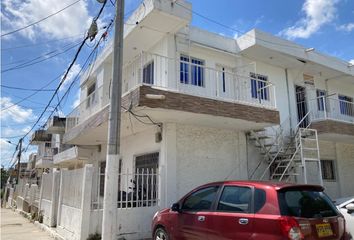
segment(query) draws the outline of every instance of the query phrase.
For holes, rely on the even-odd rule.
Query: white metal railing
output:
[[[151,85],[163,89],[186,94],[198,96],[225,101],[238,103],[260,107],[276,108],[275,86],[269,81],[243,76],[237,73],[237,69],[213,68],[206,66],[204,61],[199,62],[199,63],[167,57],[161,55],[144,52],[123,66],[122,89],[123,94],[127,93],[140,85]],[[101,87],[86,98],[67,116],[66,125],[66,130],[73,128],[104,107],[104,103],[109,98],[108,93],[104,93]]]
[[[189,61],[171,58],[161,55],[144,52],[132,61],[124,66],[123,71],[123,92],[127,92],[141,84],[146,84],[178,92],[215,99],[233,102],[237,102],[264,107],[276,108],[275,87],[271,82],[240,75],[235,71],[212,68]]]
[[[121,209],[124,208],[134,208],[151,207],[159,205],[160,201],[159,195],[159,191],[160,175],[157,169],[147,168],[141,168],[132,173],[128,170],[124,173],[119,173],[118,178],[118,191],[117,208]],[[100,168],[96,175],[94,183],[94,189],[92,197],[92,209],[103,209],[103,199],[104,177],[105,175]]]
[[[352,102],[342,100],[323,96],[321,96],[316,98],[309,101],[309,110],[310,114],[311,122],[321,120],[334,120],[347,122],[354,123],[354,103]]]
[[[101,86],[85,98],[77,107],[72,110],[72,112],[67,115],[66,120],[66,131],[67,131],[81,123],[88,118],[102,109],[103,97],[103,87]]]

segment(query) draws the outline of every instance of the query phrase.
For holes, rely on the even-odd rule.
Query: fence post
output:
[[[93,176],[93,165],[91,164],[86,164],[84,168],[83,177],[82,187],[81,210],[81,217],[80,222],[81,220],[80,229],[80,240],[85,240],[88,238],[89,234],[90,223],[91,203],[92,184]]]
[[[56,169],[53,169],[53,176],[52,187],[51,198],[50,217],[50,227],[52,227],[56,226],[56,222],[58,201],[59,190],[60,180],[60,171]]]
[[[61,215],[61,210],[63,194],[63,171],[67,171],[62,169],[60,172],[60,178],[59,191],[58,198],[57,215],[57,219],[56,222],[58,227],[60,225]]]

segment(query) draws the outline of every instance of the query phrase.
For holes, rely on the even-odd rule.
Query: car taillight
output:
[[[285,236],[290,240],[299,240],[303,239],[303,234],[302,234],[300,226],[296,219],[291,217],[282,217],[278,220],[280,220],[280,224],[281,230],[284,236]]]

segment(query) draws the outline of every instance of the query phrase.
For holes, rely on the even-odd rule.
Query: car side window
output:
[[[251,188],[247,187],[233,186],[225,186],[221,195],[217,208],[218,211],[233,212],[246,213],[251,213],[252,192]]]
[[[217,186],[212,186],[214,187],[209,187],[201,189],[193,193],[187,197],[183,203],[182,208],[182,210],[187,211],[197,211],[210,210],[212,205],[215,200],[217,192],[219,187]]]

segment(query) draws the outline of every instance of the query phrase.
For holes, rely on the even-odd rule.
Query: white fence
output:
[[[83,187],[83,181],[82,183],[84,169],[82,167],[81,169],[71,170],[62,170],[61,173],[61,194],[62,204],[68,206],[76,208],[80,208],[81,207],[81,203]]]
[[[354,123],[354,103],[351,102],[330,97],[321,96],[309,101],[309,106],[311,114],[311,121],[322,120],[337,120],[352,123]]]

